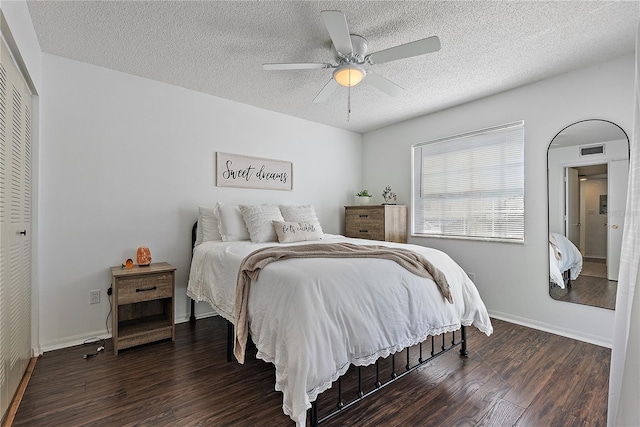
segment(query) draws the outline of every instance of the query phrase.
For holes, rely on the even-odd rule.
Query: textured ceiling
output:
[[[29,1],[28,6],[41,47],[44,52],[168,83],[266,109],[352,131],[364,132],[480,98],[558,74],[634,52],[635,36],[640,10],[638,2],[569,1],[565,2],[455,1],[339,1],[150,1]],[[391,97],[364,83],[351,89],[351,114],[347,122],[348,90],[341,87],[325,103],[315,104],[311,101],[331,77],[331,70],[264,71],[260,64],[268,62],[333,62],[330,39],[320,15],[321,10],[339,10],[344,12],[351,32],[366,37],[370,53],[437,34],[441,40],[442,50],[427,55],[371,66],[377,72],[406,89],[398,97]]]

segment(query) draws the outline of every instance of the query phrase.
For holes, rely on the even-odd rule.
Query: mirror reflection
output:
[[[557,300],[614,309],[617,285],[626,198],[629,155],[629,141],[626,133],[616,124],[605,120],[585,120],[571,125],[559,132],[551,142],[548,149],[549,263],[549,290],[551,297]]]

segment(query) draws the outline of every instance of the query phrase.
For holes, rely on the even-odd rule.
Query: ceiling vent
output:
[[[594,146],[587,146],[579,147],[580,149],[580,156],[601,155],[605,153],[605,146],[603,145],[596,145]]]

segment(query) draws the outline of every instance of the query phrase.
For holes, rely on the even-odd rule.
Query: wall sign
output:
[[[229,187],[281,190],[292,190],[293,186],[292,178],[293,168],[292,162],[246,156],[217,152],[216,155],[216,186]]]

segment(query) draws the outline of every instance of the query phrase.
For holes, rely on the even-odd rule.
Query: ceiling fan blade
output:
[[[377,64],[411,57],[438,51],[441,47],[439,39],[436,35],[428,38],[422,39],[376,52],[366,56],[370,63]]]
[[[262,65],[264,70],[303,70],[318,69],[331,68],[331,64],[327,63],[266,63]]]
[[[339,85],[332,77],[314,99],[312,103],[318,103],[325,102],[329,97],[337,88]]]
[[[350,55],[353,51],[350,34],[344,13],[332,10],[326,10],[321,12],[321,15],[329,34],[335,48],[339,52],[345,55]]]
[[[395,83],[376,73],[371,71],[367,71],[367,74],[363,82],[375,87],[385,93],[391,96],[395,96],[401,93],[404,89]]]

